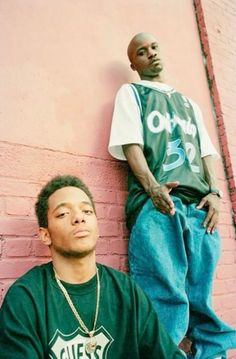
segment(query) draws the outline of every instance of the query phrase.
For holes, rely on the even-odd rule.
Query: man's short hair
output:
[[[93,197],[90,191],[87,187],[82,180],[75,176],[67,175],[60,175],[51,179],[41,190],[38,196],[37,201],[35,205],[35,210],[39,226],[46,228],[48,227],[48,220],[47,216],[48,206],[48,200],[51,195],[56,191],[62,188],[71,186],[76,187],[83,191],[89,198],[95,212],[95,207]]]

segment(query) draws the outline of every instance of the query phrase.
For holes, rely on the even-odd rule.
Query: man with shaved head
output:
[[[163,82],[162,75],[163,66],[158,42],[154,36],[148,33],[139,33],[133,37],[128,46],[128,53],[131,69],[137,72],[141,80],[121,86],[116,97],[109,146],[109,151],[116,159],[127,160],[129,165],[128,194],[126,205],[126,213],[127,225],[130,231],[129,248],[129,266],[131,275],[150,297],[163,323],[175,342],[179,344],[186,334],[192,341],[190,357],[197,359],[207,359],[226,358],[226,349],[236,348],[236,331],[218,318],[211,305],[211,293],[213,276],[220,253],[220,238],[216,227],[218,222],[219,204],[222,194],[217,185],[213,162],[214,157],[218,155],[209,137],[203,122],[201,111],[196,103]]]
[[[142,48],[143,42],[147,37],[151,43],[151,47],[154,51],[156,48],[156,52],[158,55],[158,45],[157,41],[153,35],[146,33],[140,33],[135,35],[131,41],[128,47],[127,52],[131,65],[132,70],[137,71],[139,74],[141,79],[143,80],[158,81],[162,82],[160,73],[163,69],[162,60],[156,56],[151,60],[151,66],[146,66],[145,61],[135,61],[135,58],[137,58],[137,49],[139,53],[138,59],[140,60],[143,56],[140,53],[142,54]]]

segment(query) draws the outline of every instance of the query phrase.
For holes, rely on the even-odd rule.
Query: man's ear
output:
[[[130,66],[133,71],[136,71],[136,69],[135,65],[131,63]]]
[[[39,238],[43,244],[44,244],[48,246],[52,245],[51,244],[51,239],[48,229],[43,227],[40,227],[39,230]]]

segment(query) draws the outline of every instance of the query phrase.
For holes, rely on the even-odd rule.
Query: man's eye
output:
[[[143,56],[144,55],[144,51],[140,51],[142,52],[138,52],[138,56]]]
[[[92,209],[86,209],[82,211],[86,214],[90,214],[89,215],[94,213]]]
[[[153,44],[152,49],[158,49],[158,45],[154,45]]]
[[[62,218],[67,214],[69,213],[67,212],[62,212],[63,213],[59,213],[57,216],[56,214],[56,218]]]

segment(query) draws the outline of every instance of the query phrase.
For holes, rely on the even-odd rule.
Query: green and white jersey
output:
[[[118,119],[117,108],[122,107],[122,114],[125,115],[124,106],[119,103],[123,101],[120,93],[116,101],[113,119],[111,135],[109,147],[110,152],[114,157],[122,159],[122,145],[130,143],[137,143],[141,145],[149,167],[151,171],[159,183],[164,183],[170,181],[179,181],[180,185],[170,193],[179,197],[186,203],[198,202],[210,190],[205,178],[202,160],[203,156],[217,154],[211,142],[200,117],[200,111],[193,102],[169,86],[162,84],[154,85],[146,81],[142,81],[131,85],[125,85],[131,88],[136,103],[136,107],[134,101],[130,101],[131,114],[126,103],[125,105],[127,114],[126,119],[128,123],[128,131],[132,135],[122,135],[122,128],[117,124],[120,120],[124,126],[124,120]],[[127,223],[129,227],[133,224],[139,211],[148,197],[141,185],[130,171],[129,173],[128,184],[129,193],[126,206]],[[136,118],[136,125],[133,124],[133,132],[130,127],[132,122],[131,117],[137,118],[137,111],[139,115],[139,123]]]
[[[101,285],[99,311],[94,336],[97,342],[96,350],[92,353],[87,353],[85,348],[88,337],[80,326],[55,279],[52,264],[48,263],[33,268],[13,284],[6,295],[0,311],[0,358],[13,359],[126,359],[181,359],[185,357],[182,353],[174,344],[159,322],[156,314],[149,300],[146,296],[127,275],[105,266],[97,264],[99,272]],[[77,285],[62,282],[66,288],[73,303],[85,324],[89,329],[93,328],[94,317],[96,304],[96,292],[97,288],[95,275],[89,282]]]

